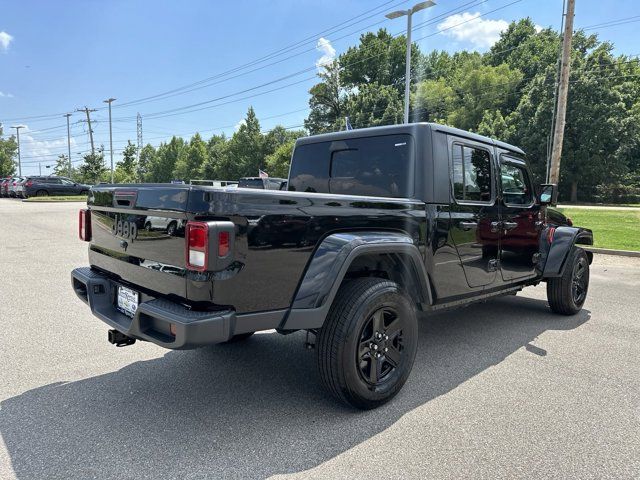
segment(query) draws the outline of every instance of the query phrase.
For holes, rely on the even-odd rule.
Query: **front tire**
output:
[[[573,315],[579,312],[582,308],[586,299],[589,285],[589,263],[588,258],[584,250],[580,248],[574,247],[569,254],[562,276],[555,278],[550,278],[547,282],[547,295],[549,304],[553,312],[565,315]]]
[[[395,396],[406,382],[412,368],[416,353],[418,332],[417,319],[414,307],[396,283],[380,278],[361,278],[349,282],[341,287],[317,339],[317,362],[322,383],[336,398],[347,404],[360,409],[372,409],[384,404]]]

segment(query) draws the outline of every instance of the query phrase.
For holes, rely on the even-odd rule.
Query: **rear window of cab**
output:
[[[290,174],[289,190],[305,192],[400,198],[410,197],[413,193],[413,177],[415,152],[413,136],[406,134],[356,138],[300,145],[294,151]]]

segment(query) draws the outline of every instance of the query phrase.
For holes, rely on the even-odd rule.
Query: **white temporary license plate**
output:
[[[139,301],[139,293],[132,290],[128,288],[122,286],[118,286],[117,295],[117,306],[120,311],[129,316],[132,317],[134,316],[138,307]]]

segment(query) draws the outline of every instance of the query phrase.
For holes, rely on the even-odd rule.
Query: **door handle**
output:
[[[503,221],[502,223],[502,227],[506,230],[510,230],[515,229],[518,225],[518,223],[516,222]]]
[[[491,231],[493,233],[498,233],[502,225],[502,222],[498,221],[494,221],[490,223]]]
[[[460,228],[467,231],[470,230],[474,230],[478,228],[478,223],[476,222],[469,222],[461,221],[459,224]]]

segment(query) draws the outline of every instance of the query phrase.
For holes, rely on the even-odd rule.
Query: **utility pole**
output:
[[[566,111],[570,71],[570,59],[573,28],[573,23],[575,7],[575,0],[568,0],[563,39],[561,68],[558,92],[558,98],[556,114],[556,122],[554,130],[553,143],[549,176],[549,183],[559,184],[559,179],[560,165],[566,117]]]
[[[111,174],[111,183],[114,184],[114,170],[113,153],[112,130],[112,114],[111,103],[117,99],[114,98],[110,98],[102,102],[109,104],[108,105],[109,111],[109,125],[110,147],[110,152]]]
[[[23,176],[21,174],[21,156],[20,141],[19,130],[24,127],[23,125],[19,125],[10,127],[16,129],[17,142],[18,150],[18,158],[19,176]]]
[[[411,49],[412,19],[412,15],[418,11],[434,6],[436,4],[432,0],[428,0],[415,4],[411,9],[395,11],[384,16],[389,19],[394,19],[407,15],[406,52],[405,88],[404,110],[404,124],[409,123],[410,92],[411,72]]]
[[[551,124],[547,138],[545,172],[545,183],[549,183],[549,179],[551,162],[551,156],[553,136],[556,120],[556,113],[558,98],[558,89],[560,76],[562,56],[562,45],[558,52],[558,56],[556,64],[556,74],[554,84],[554,88],[553,103]],[[564,24],[566,9],[566,0],[563,0],[561,19],[560,31],[564,31]]]
[[[68,113],[64,115],[66,117],[67,125],[68,147],[68,164],[69,170],[68,175],[71,180],[72,172],[71,149],[70,146],[70,121],[69,119],[72,114]]]
[[[137,157],[136,159],[139,163],[140,152],[143,147],[143,141],[142,122],[142,118],[140,114],[141,113],[137,113]]]
[[[86,105],[84,109],[76,109],[76,111],[81,112],[85,112],[86,114],[89,132],[91,147],[92,156],[95,153],[93,137],[93,132],[91,126],[91,124],[90,113],[96,111],[96,109],[89,109]]]

